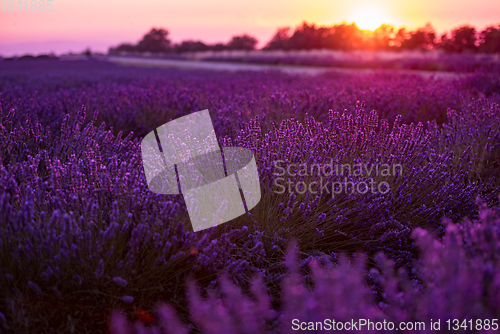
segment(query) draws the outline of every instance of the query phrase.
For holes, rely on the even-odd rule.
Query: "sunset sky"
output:
[[[98,0],[52,0],[53,11],[28,11],[16,9],[9,11],[11,1],[7,0],[6,8],[0,3],[0,55],[7,56],[26,54],[80,52],[89,47],[94,51],[106,52],[109,47],[124,42],[136,43],[151,27],[164,27],[170,31],[170,38],[174,43],[187,39],[199,39],[207,43],[228,42],[233,35],[247,33],[256,37],[261,47],[270,39],[278,27],[289,26],[293,28],[305,21],[323,25],[343,22],[355,22],[362,28],[369,28],[382,22],[399,27],[404,26],[413,29],[430,22],[439,34],[464,24],[469,24],[481,29],[488,25],[500,24],[500,0],[477,0],[473,1],[455,0],[382,0],[378,1],[358,0],[345,1],[335,0],[238,0],[184,0],[180,1],[164,0]],[[20,0],[14,0],[14,7]]]

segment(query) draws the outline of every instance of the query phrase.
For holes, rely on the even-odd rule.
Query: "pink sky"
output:
[[[184,0],[180,1],[164,0],[143,0],[139,1],[119,0],[87,0],[83,1],[71,0],[52,0],[53,11],[20,11],[16,9],[9,11],[0,4],[0,55],[7,56],[26,54],[80,52],[89,47],[94,51],[106,52],[109,47],[124,42],[136,43],[151,27],[164,27],[170,31],[170,38],[174,43],[187,39],[200,39],[207,43],[228,42],[233,35],[247,33],[256,37],[261,47],[270,39],[278,27],[289,26],[293,28],[305,20],[322,25],[329,25],[344,21],[357,23],[362,26],[367,14],[375,12],[384,17],[384,21],[397,27],[404,26],[413,29],[430,22],[439,33],[446,31],[464,24],[470,24],[480,29],[493,24],[500,24],[500,1],[496,0],[404,0],[381,0],[377,1],[359,0],[307,0],[241,0],[237,1],[231,0]],[[15,6],[20,0],[13,0]]]

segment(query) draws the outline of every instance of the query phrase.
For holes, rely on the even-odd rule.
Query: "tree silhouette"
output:
[[[394,37],[393,38],[394,32],[394,27],[389,25],[383,24],[373,32],[372,40],[373,48],[380,50],[386,50],[391,48],[391,42]]]
[[[423,27],[419,28],[418,30],[410,33],[402,40],[401,44],[401,48],[406,49],[413,50],[417,49],[424,50],[429,50],[435,48],[436,42],[436,35],[434,30],[432,26],[428,23]]]
[[[350,24],[344,23],[339,25],[334,26],[334,30],[336,42],[337,46],[338,44],[338,49],[345,50],[353,50],[362,47],[363,43],[362,38],[362,31],[354,23]]]
[[[436,41],[436,34],[431,24],[428,23],[423,27],[411,32],[402,27],[396,32],[393,26],[383,24],[371,33],[363,31],[357,27],[355,23],[342,23],[330,26],[317,26],[304,21],[300,26],[296,27],[292,35],[289,27],[279,28],[263,50],[296,50],[321,49],[342,50],[346,51],[359,49],[378,50],[430,50],[439,48],[449,52],[473,52],[500,53],[500,25],[488,27],[478,34],[473,26],[466,25],[462,26],[442,35],[440,41]],[[209,45],[199,41],[187,40],[173,46],[168,38],[169,32],[163,28],[152,28],[137,45],[125,43],[109,49],[109,54],[119,54],[123,52],[145,52],[162,53],[175,52],[179,53],[212,50],[255,50],[257,43],[257,39],[246,34],[234,36],[228,44],[219,43],[214,45]]]
[[[221,43],[218,43],[208,48],[212,49],[210,50],[219,51],[226,50],[227,48],[225,44]]]
[[[446,33],[441,38],[441,46],[445,51],[449,52],[453,52],[476,51],[477,49],[476,43],[477,37],[475,28],[467,25],[454,29],[451,33],[451,37],[450,39]]]
[[[289,34],[290,27],[286,27],[282,28],[279,28],[275,34],[265,47],[264,49],[267,50],[275,50],[279,49],[284,50],[288,50],[289,48],[289,44],[288,42],[290,37]]]
[[[303,22],[302,26],[296,29],[293,34],[290,38],[288,42],[290,49],[318,49],[323,47],[322,39],[326,36],[328,32],[326,28],[321,28],[317,29],[314,24],[309,25],[305,22]]]
[[[170,41],[167,37],[169,33],[168,30],[161,28],[157,29],[152,27],[151,31],[146,34],[140,42],[136,45],[136,50],[140,52],[144,52],[165,53],[171,51]]]
[[[136,47],[133,45],[129,43],[123,43],[114,48],[112,46],[109,50],[108,53],[111,54],[118,54],[122,52],[134,52],[136,51]]]
[[[480,33],[480,40],[479,51],[489,53],[500,53],[500,25],[496,26],[498,27],[492,26],[488,27]]]
[[[227,45],[227,49],[232,50],[254,50],[258,42],[256,38],[253,37],[246,34],[239,36],[234,36],[231,40]]]
[[[184,52],[193,52],[204,51],[209,50],[209,46],[200,41],[193,41],[187,40],[189,41],[184,41],[180,44],[175,46],[175,52],[183,53]]]

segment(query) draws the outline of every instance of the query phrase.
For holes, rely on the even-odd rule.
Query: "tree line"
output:
[[[121,44],[114,48],[109,48],[109,53],[112,54],[123,52],[141,52],[164,53],[178,53],[204,51],[213,50],[217,51],[222,50],[255,50],[258,40],[255,38],[246,34],[239,36],[235,36],[226,44],[220,43],[212,45],[206,44],[200,41],[187,40],[177,44],[172,44],[168,37],[169,31],[163,28],[153,28],[135,45],[127,43]]]
[[[464,25],[445,33],[438,37],[432,25],[428,24],[413,31],[407,31],[405,27],[396,30],[393,26],[384,24],[372,32],[360,29],[353,23],[343,23],[330,26],[318,26],[304,22],[292,32],[290,28],[279,28],[262,50],[301,50],[324,49],[348,51],[353,50],[435,50],[439,49],[448,52],[465,52],[500,53],[500,25],[492,25],[480,31],[469,25]],[[199,41],[189,40],[174,44],[168,39],[169,31],[163,28],[153,28],[135,45],[126,43],[110,49],[108,53],[113,54],[124,52],[178,53],[216,50],[255,50],[258,43],[256,38],[246,34],[235,36],[226,44],[222,43],[210,45]]]

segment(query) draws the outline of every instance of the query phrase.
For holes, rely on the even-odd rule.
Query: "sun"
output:
[[[388,17],[380,8],[372,6],[365,6],[360,8],[359,8],[351,19],[360,29],[365,30],[374,31],[383,24],[388,22]]]

